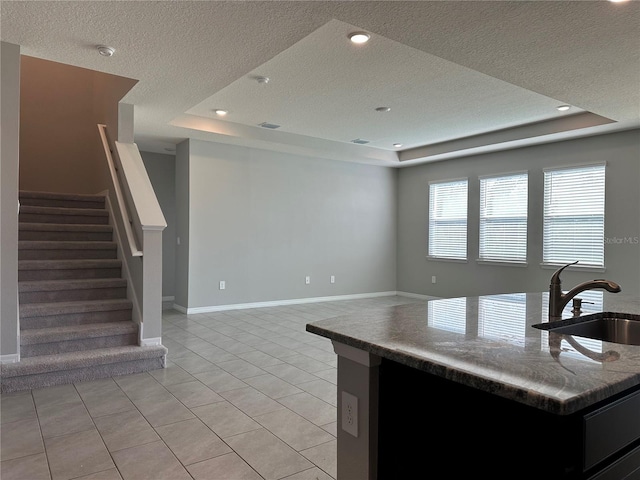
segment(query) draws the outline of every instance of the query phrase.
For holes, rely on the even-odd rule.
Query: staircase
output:
[[[20,362],[1,366],[0,389],[3,393],[141,372],[164,367],[166,348],[162,346],[138,346],[138,324],[132,321],[132,303],[127,297],[127,281],[121,277],[122,262],[117,257],[117,245],[114,241],[104,196],[20,191],[18,274],[20,332]]]

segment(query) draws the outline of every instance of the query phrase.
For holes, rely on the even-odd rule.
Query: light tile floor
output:
[[[338,301],[188,315],[169,309],[163,310],[163,344],[169,349],[167,368],[144,373],[1,395],[0,477],[4,480],[76,479],[91,480],[207,480],[249,480],[272,479],[303,480],[331,480],[336,478],[336,406],[337,360],[329,340],[306,332],[306,323],[355,311],[414,302],[407,297],[379,297],[370,299]]]

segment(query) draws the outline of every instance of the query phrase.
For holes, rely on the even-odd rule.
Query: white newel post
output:
[[[141,345],[161,345],[162,339],[162,231],[165,227],[143,227],[143,246],[144,256],[142,257],[143,265],[143,295],[141,336],[140,341]]]

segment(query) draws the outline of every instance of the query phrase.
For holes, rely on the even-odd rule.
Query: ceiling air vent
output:
[[[369,141],[358,138],[351,141],[351,142],[356,144],[360,144],[361,145],[369,143]]]
[[[268,123],[269,122],[264,122],[258,125],[261,126],[261,127],[271,129],[276,129],[280,128],[280,125]]]

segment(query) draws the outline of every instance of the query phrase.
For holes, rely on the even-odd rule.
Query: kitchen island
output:
[[[640,347],[556,334],[531,327],[548,320],[548,297],[546,293],[524,293],[434,300],[365,311],[307,324],[307,331],[332,339],[338,360],[338,480],[428,478],[436,471],[447,471],[447,478],[515,478],[620,480],[628,475],[640,476]],[[590,291],[591,313],[587,307],[581,315],[604,311],[640,315],[640,297]],[[562,317],[572,317],[568,307]]]

